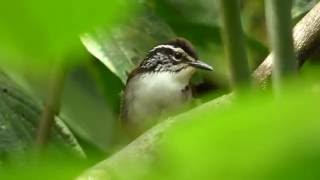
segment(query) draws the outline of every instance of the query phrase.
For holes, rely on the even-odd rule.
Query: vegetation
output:
[[[4,2],[0,10],[0,179],[191,179],[319,179],[320,157],[319,139],[320,122],[317,114],[320,100],[319,64],[320,28],[320,2],[316,0],[277,1],[233,0],[218,1],[200,0],[195,1],[151,0],[134,1],[116,0],[110,2],[102,0],[54,1],[25,0],[21,2]],[[184,37],[194,44],[201,59],[214,67],[215,72],[198,72],[192,81],[196,92],[195,107],[159,123],[129,144],[121,144],[122,133],[118,125],[120,95],[130,71],[142,60],[151,47],[175,37]]]

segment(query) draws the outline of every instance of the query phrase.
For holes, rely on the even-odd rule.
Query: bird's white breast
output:
[[[127,114],[131,121],[139,121],[143,120],[147,118],[154,118],[151,116],[161,116],[161,114],[165,112],[169,112],[174,109],[180,106],[184,103],[191,98],[191,92],[182,92],[189,84],[190,78],[194,71],[194,68],[188,68],[177,73],[173,72],[165,72],[147,73],[137,76],[130,80],[127,88],[126,99],[131,102],[127,102]]]

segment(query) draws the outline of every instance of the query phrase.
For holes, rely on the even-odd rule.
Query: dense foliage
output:
[[[214,102],[217,97],[232,91],[230,84],[230,71],[221,36],[221,10],[217,1],[201,0],[190,1],[158,0],[127,1],[123,0],[103,1],[104,0],[54,1],[24,0],[18,2],[5,2],[0,8],[0,141],[0,179],[70,179],[78,176],[98,162],[111,156],[119,147],[118,141],[121,135],[118,125],[118,117],[120,102],[120,95],[128,74],[152,46],[178,36],[190,40],[195,46],[201,59],[214,66],[214,73],[199,72],[192,80],[196,92],[196,104],[200,106],[172,119],[178,120],[177,125],[170,129],[156,147],[157,153],[155,160],[138,162],[127,160],[121,162],[122,167],[115,170],[104,169],[101,176],[106,179],[111,174],[119,178],[134,179],[213,179],[319,179],[319,125],[317,113],[320,99],[318,75],[319,55],[314,55],[300,70],[300,80],[289,79],[283,97],[274,98],[270,87],[263,92],[253,92],[224,106],[219,107],[207,105]],[[250,70],[254,70],[269,53],[270,46],[265,19],[264,1],[242,0],[240,10],[246,48],[248,55]],[[40,119],[51,90],[50,84],[56,68],[61,68],[66,75],[62,85],[63,91],[60,110],[55,119],[47,150],[43,158],[39,158],[33,150],[36,133]],[[319,0],[293,0],[292,23],[296,23],[311,9],[317,4]]]

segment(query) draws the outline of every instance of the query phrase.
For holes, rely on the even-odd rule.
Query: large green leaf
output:
[[[18,2],[10,1],[4,1],[0,7],[0,55],[1,57],[0,62],[3,68],[4,65],[22,67],[27,66],[32,68],[24,69],[29,71],[34,70],[41,70],[45,67],[51,66],[53,60],[62,59],[74,52],[75,53],[79,52],[78,38],[79,34],[92,30],[95,27],[102,24],[109,27],[124,19],[134,8],[134,1],[120,0],[107,1],[103,0],[80,0],[76,1],[70,0],[50,0],[46,1],[36,0],[19,0]]]
[[[150,12],[147,12],[135,18],[135,20],[116,28],[110,33],[102,28],[95,31],[95,33],[90,33],[84,34],[81,38],[83,43],[91,54],[95,56],[98,59],[125,83],[126,81],[127,75],[134,67],[137,63],[143,59],[149,49],[160,42],[163,42],[175,36],[170,28],[170,27],[159,18]]]
[[[20,155],[25,153],[30,150],[33,145],[42,109],[42,106],[37,103],[38,102],[28,95],[17,85],[2,72],[0,74],[0,156],[1,154],[0,161],[4,160],[8,157]],[[84,155],[81,148],[69,130],[59,118],[56,119],[51,138],[50,145],[63,152],[76,152]]]
[[[77,136],[87,143],[91,144],[101,152],[108,152],[113,142],[114,134],[116,130],[115,125],[117,121],[117,114],[114,109],[116,105],[118,109],[119,103],[114,102],[119,100],[120,96],[119,95],[121,82],[111,73],[104,68],[105,73],[103,74],[104,78],[110,78],[108,83],[112,82],[112,86],[107,87],[109,91],[105,93],[100,88],[99,83],[91,74],[98,73],[96,69],[90,70],[94,72],[89,72],[87,66],[92,66],[89,64],[84,64],[84,65],[76,68],[70,72],[67,78],[62,99],[62,107],[61,111],[65,121]],[[86,146],[82,147],[86,150]]]

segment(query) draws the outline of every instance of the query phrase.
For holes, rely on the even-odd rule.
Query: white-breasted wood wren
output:
[[[136,136],[154,124],[160,119],[162,119],[176,110],[187,102],[192,99],[192,94],[190,86],[190,80],[196,69],[212,70],[211,66],[199,60],[197,54],[190,42],[182,38],[177,38],[166,43],[158,45],[151,49],[143,61],[129,74],[123,95],[120,116],[122,127],[132,136]]]

